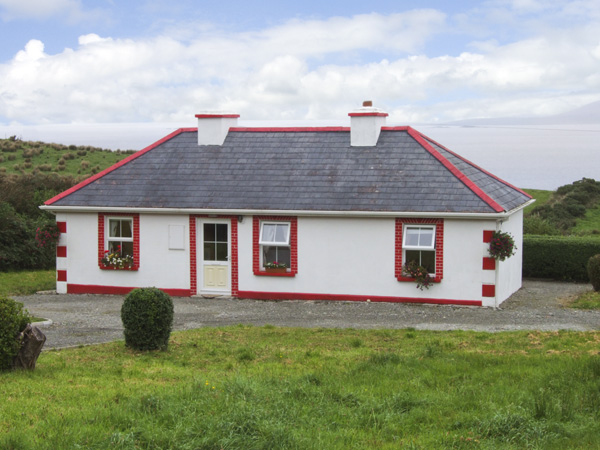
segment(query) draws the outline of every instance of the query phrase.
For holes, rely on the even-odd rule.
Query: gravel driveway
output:
[[[565,329],[581,331],[590,330],[600,330],[600,311],[581,311],[563,307],[568,299],[591,288],[590,284],[578,284],[543,281],[525,280],[521,289],[496,310],[490,308],[398,303],[378,303],[331,301],[261,301],[224,298],[174,298],[175,310],[174,329],[181,330],[212,326],[222,326],[236,324],[271,325],[297,327],[383,328],[402,328],[413,327],[417,329],[497,331],[532,329],[547,331]],[[50,319],[52,324],[42,328],[47,337],[46,348],[59,348],[118,340],[123,338],[120,310],[124,297],[108,295],[61,295],[47,293],[14,298],[24,304],[31,314]]]

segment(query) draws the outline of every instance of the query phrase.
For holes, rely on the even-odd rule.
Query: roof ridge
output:
[[[477,169],[501,183],[515,190],[531,199],[533,197],[529,194],[521,189],[502,179],[476,164],[457,153],[449,149],[445,146],[432,139],[427,136],[420,133],[425,139],[438,146],[459,159]]]
[[[192,132],[198,130],[195,128],[180,128],[143,149],[116,163],[104,170],[86,179],[67,190],[44,202],[44,205],[50,205],[59,200],[66,197],[71,194],[90,184],[115,170],[120,167],[141,156],[165,142],[184,132]]]
[[[407,127],[408,134],[416,140],[427,151],[439,161],[457,178],[476,195],[496,212],[503,212],[505,209],[487,194],[474,182],[461,171],[429,143],[429,138],[411,127]]]
[[[228,130],[231,132],[342,132],[346,132],[350,131],[350,127],[336,126],[325,126],[323,127],[232,127]]]

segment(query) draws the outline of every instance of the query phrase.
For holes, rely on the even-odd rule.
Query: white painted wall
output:
[[[300,218],[298,220],[298,274],[293,278],[254,276],[252,272],[252,220],[246,220],[239,226],[239,266],[240,270],[239,289],[245,291],[378,296],[429,298],[453,300],[478,300],[493,305],[495,299],[483,299],[482,294],[482,282],[494,283],[494,271],[482,271],[482,259],[486,254],[483,242],[483,229],[495,229],[495,220],[444,220],[444,279],[427,290],[419,291],[414,282],[398,282],[394,273],[395,247],[395,220],[391,218],[372,219],[342,218]]]
[[[482,270],[482,258],[487,255],[487,244],[483,244],[483,230],[496,230],[496,220],[466,220],[446,219],[444,223],[444,277],[442,282],[422,291],[418,290],[414,282],[399,282],[395,277],[395,220],[391,218],[332,218],[298,217],[298,274],[294,277],[254,276],[252,265],[252,218],[248,215],[238,226],[239,291],[246,291],[290,293],[406,297],[410,298],[483,301],[484,306],[495,306],[496,298],[482,298],[482,283],[496,284],[497,303],[500,303],[521,287],[522,212],[518,212],[502,224],[502,229],[511,233],[515,238],[518,253],[504,262],[498,263],[496,272]],[[140,271],[99,270],[97,259],[98,219],[95,213],[59,213],[56,221],[67,221],[67,233],[61,237],[60,245],[67,245],[67,258],[57,258],[57,269],[67,270],[68,284],[94,285],[124,287],[143,287],[154,286],[166,289],[190,289],[190,266],[189,219],[187,215],[166,215],[140,214]],[[183,227],[183,248],[169,243],[169,226]],[[66,292],[66,283],[57,283],[57,291]]]
[[[523,237],[523,209],[514,214],[507,220],[501,223],[500,230],[504,232],[509,232],[513,237],[517,249],[515,255],[501,262],[497,260],[498,280],[496,290],[496,294],[499,305],[522,286],[522,259]]]
[[[72,284],[128,287],[147,287],[154,286],[167,289],[190,289],[189,254],[189,235],[188,216],[179,215],[140,215],[140,267],[138,271],[100,270],[97,259],[98,217],[96,213],[71,213],[58,215],[56,220],[67,221],[67,258],[59,258],[61,266],[67,270],[67,283]],[[169,249],[169,225],[184,226],[184,236],[183,249]]]

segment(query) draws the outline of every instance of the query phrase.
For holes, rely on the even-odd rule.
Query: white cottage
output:
[[[216,295],[258,299],[316,299],[438,303],[496,306],[521,287],[522,209],[533,200],[528,194],[485,171],[412,128],[384,126],[387,114],[368,105],[350,113],[351,127],[271,128],[238,128],[236,114],[209,113],[197,115],[199,128],[181,129],[46,202],[42,208],[53,212],[62,232],[57,251],[57,292],[62,293],[96,293],[123,294],[137,287],[155,286],[175,296]],[[488,242],[496,229],[513,234],[518,253],[502,263],[488,256]],[[414,281],[403,273],[403,265],[412,259],[428,269],[434,282],[429,289],[418,290]]]

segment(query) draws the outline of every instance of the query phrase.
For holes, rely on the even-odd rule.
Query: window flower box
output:
[[[285,267],[265,267],[265,271],[266,273],[279,274],[283,274],[287,273],[287,268]]]

